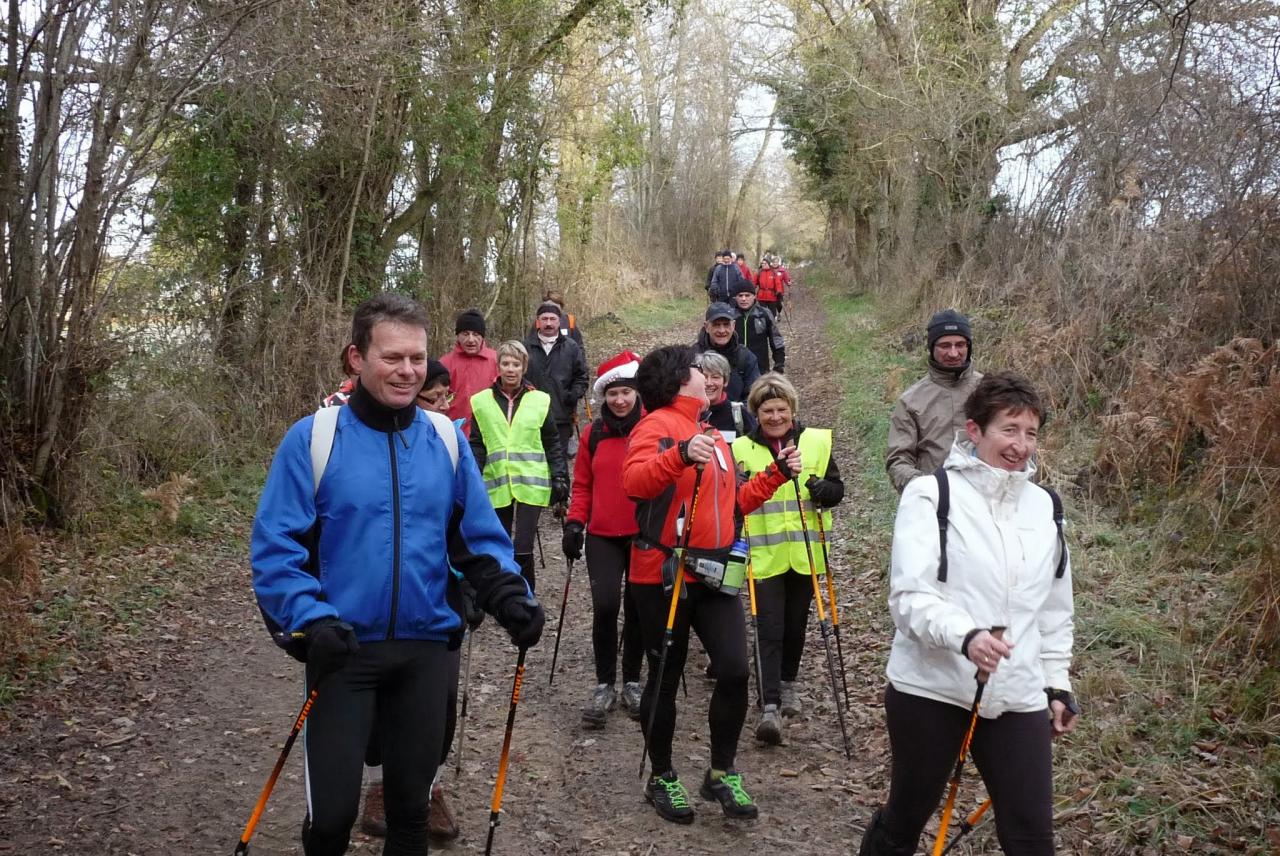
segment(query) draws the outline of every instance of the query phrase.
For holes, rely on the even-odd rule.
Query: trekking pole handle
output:
[[[1004,626],[994,626],[988,631],[993,638],[999,641],[1003,641],[1003,635],[1007,628]],[[985,684],[988,680],[991,674],[989,671],[979,668],[975,678],[979,684]]]

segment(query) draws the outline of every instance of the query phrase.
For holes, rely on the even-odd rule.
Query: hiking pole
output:
[[[559,618],[557,624],[556,635],[550,672],[549,687],[553,685],[564,620],[570,588],[574,560],[569,559],[567,563],[567,570]]]
[[[704,471],[704,464],[697,464],[695,470],[695,479],[690,504],[690,509],[682,535],[683,544],[678,548],[671,601],[666,622],[655,687],[647,723],[644,731],[642,753],[640,761],[639,778],[643,779],[649,741],[657,710],[669,650],[672,643],[674,622],[676,617],[684,573],[684,554],[688,547],[690,540],[699,497],[699,490]]]
[[[753,657],[756,673],[758,704],[762,711],[764,706],[763,693],[763,677],[762,662],[759,647],[758,616],[752,560],[750,550],[748,546],[747,567],[747,575],[753,645]],[[750,540],[748,516],[744,516],[743,525],[743,531],[749,544]]]
[[[943,853],[946,834],[960,783],[964,762],[969,749],[978,720],[980,703],[985,687],[990,676],[989,672],[979,669],[975,675],[977,685],[968,727],[962,741],[954,771],[951,778],[949,790],[939,828],[931,856],[939,856]],[[1005,627],[993,627],[989,632],[996,640],[1001,640]]]
[[[468,629],[467,636],[467,661],[464,680],[458,729],[458,746],[456,752],[455,778],[460,778],[462,769],[462,758],[465,745],[463,741],[467,719],[469,691],[474,633],[474,629]]]
[[[834,579],[834,571],[830,561],[821,510],[814,503],[814,510],[816,515],[821,549],[826,571],[826,581],[836,642],[842,687],[844,694],[846,709],[850,707],[850,699],[846,676],[845,661],[843,655],[840,627],[840,621]]]
[[[540,527],[535,527],[535,537],[539,552],[542,570],[546,570],[545,553],[543,547],[540,531]]]
[[[792,483],[795,490],[813,590],[818,612],[818,619],[825,651],[828,670],[847,761],[852,759],[851,747],[848,736],[844,710],[841,704],[840,692],[836,682],[836,671],[830,643],[830,623],[825,615],[824,604],[817,577],[811,542],[804,509],[804,504],[800,495],[800,485],[798,475],[792,475]]]
[[[267,780],[234,851],[234,856],[246,856],[249,851],[249,843],[280,773],[285,765],[288,755],[310,712],[318,695],[319,679],[312,688],[297,717],[272,771]]]
[[[945,856],[953,850],[968,833],[972,831],[992,804],[989,796],[971,815],[960,823],[958,835],[950,842],[942,852],[942,856]]]
[[[496,829],[498,825],[503,794],[509,761],[512,736],[516,712],[524,675],[527,648],[521,646],[519,650],[501,753],[492,801],[485,852],[486,856],[490,856]]]

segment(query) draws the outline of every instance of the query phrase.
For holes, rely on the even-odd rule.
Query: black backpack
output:
[[[945,467],[939,467],[934,473],[938,488],[937,516],[940,546],[940,560],[937,576],[938,582],[946,582],[948,570],[947,545],[947,537],[949,509],[949,482]],[[1052,503],[1053,519],[1056,527],[1059,546],[1059,557],[1055,573],[1055,579],[1061,579],[1064,575],[1069,555],[1064,533],[1064,514],[1062,502],[1057,493],[1050,488],[1037,484],[1036,486],[1048,493]]]

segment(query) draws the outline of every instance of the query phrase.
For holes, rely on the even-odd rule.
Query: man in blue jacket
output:
[[[376,728],[383,762],[387,836],[384,854],[421,854],[426,844],[429,789],[439,762],[444,726],[449,649],[459,645],[463,629],[457,585],[450,576],[451,563],[476,590],[476,604],[494,616],[520,648],[537,644],[545,616],[519,573],[509,538],[498,522],[466,441],[451,442],[414,403],[427,371],[427,313],[420,303],[386,292],[366,301],[355,311],[348,359],[358,379],[347,406],[340,409],[327,461],[313,461],[313,415],[294,423],[277,449],[256,514],[250,550],[254,589],[265,616],[300,643],[305,655],[307,691],[319,683],[319,694],[305,731],[308,816],[302,828],[306,856],[338,856],[346,851],[359,803],[362,765],[369,736]]]

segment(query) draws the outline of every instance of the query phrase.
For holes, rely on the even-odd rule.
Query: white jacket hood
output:
[[[1028,712],[1047,708],[1045,688],[1071,689],[1068,676],[1074,632],[1070,564],[1061,578],[1055,578],[1059,547],[1050,494],[1030,482],[1035,463],[1015,473],[981,462],[968,439],[957,439],[945,463],[950,494],[948,518],[948,571],[946,583],[938,580],[940,545],[937,516],[938,484],[932,473],[912,480],[904,491],[896,517],[892,554],[889,605],[896,629],[886,674],[897,690],[969,708],[976,689],[975,666],[959,652],[965,636],[974,628],[1007,627],[1004,640],[1013,644],[1012,658],[1002,661],[988,683],[982,703],[981,715],[993,718],[1007,711]]]

